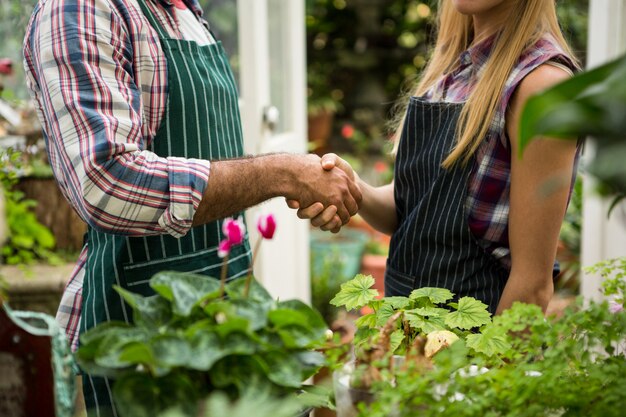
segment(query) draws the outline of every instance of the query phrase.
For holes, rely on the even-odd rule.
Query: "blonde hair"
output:
[[[563,52],[575,62],[575,58],[565,40],[558,24],[555,5],[555,0],[504,0],[510,3],[510,13],[494,41],[491,54],[481,75],[463,107],[458,121],[456,133],[457,141],[455,146],[441,165],[445,168],[450,168],[459,161],[464,165],[469,162],[489,130],[491,122],[495,116],[508,78],[522,53],[546,34],[551,35]],[[450,0],[439,0],[437,38],[433,55],[421,78],[409,91],[409,95],[421,96],[457,64],[459,55],[469,47],[473,36],[473,26],[472,17],[461,14],[455,9]],[[400,105],[402,109],[397,114],[395,121],[395,148],[396,151],[406,115],[407,96]]]

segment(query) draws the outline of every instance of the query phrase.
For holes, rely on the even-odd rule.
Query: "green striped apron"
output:
[[[162,48],[167,59],[168,79],[168,100],[164,119],[149,149],[162,157],[171,156],[215,160],[237,157],[243,155],[243,139],[238,104],[238,95],[233,75],[221,43],[201,46],[194,42],[171,38],[142,0],[138,0],[143,12],[158,34]],[[83,302],[81,316],[81,333],[100,323],[115,320],[131,322],[131,311],[111,286],[116,285],[144,295],[154,294],[149,285],[149,278],[160,270],[173,270],[197,273],[219,278],[222,261],[217,255],[217,248],[222,236],[222,221],[217,221],[194,228],[185,236],[177,239],[171,236],[127,237],[103,233],[90,228],[88,232],[88,256],[83,287]],[[84,374],[83,379],[83,393],[90,416],[117,416],[116,410],[112,405],[112,380]],[[230,253],[228,275],[229,280],[245,275],[250,264],[250,249],[247,240],[244,244],[233,248]]]

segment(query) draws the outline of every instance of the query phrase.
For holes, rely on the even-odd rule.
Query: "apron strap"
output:
[[[150,9],[145,2],[148,1],[153,1],[151,0],[137,0],[137,1],[145,16],[147,18],[151,25],[157,33],[160,39],[167,39],[171,38],[171,37],[166,29],[163,25]]]

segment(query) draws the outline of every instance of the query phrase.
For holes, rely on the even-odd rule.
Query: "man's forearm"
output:
[[[314,155],[273,154],[246,158],[213,162],[209,179],[203,198],[194,217],[193,226],[199,225],[229,216],[269,199],[280,196],[299,201],[302,205],[309,205],[319,201],[326,207],[332,205],[338,207],[338,213],[345,223],[358,209],[361,198],[360,191],[352,179],[341,170],[325,171],[321,168],[320,158]]]
[[[288,163],[289,155],[281,154],[273,154],[254,157],[212,162],[208,183],[201,202],[194,217],[193,224],[195,226],[230,216],[264,201],[287,193]]]

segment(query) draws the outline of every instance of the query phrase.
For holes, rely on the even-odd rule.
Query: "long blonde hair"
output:
[[[457,143],[442,164],[443,168],[450,168],[459,161],[464,165],[469,162],[487,133],[494,118],[507,80],[523,52],[547,34],[551,35],[563,52],[575,62],[575,58],[565,40],[558,24],[555,5],[555,0],[504,0],[510,2],[510,14],[495,40],[489,59],[481,76],[462,109],[456,131]],[[445,74],[454,68],[461,53],[467,49],[472,41],[473,31],[472,17],[461,14],[455,9],[450,0],[439,0],[437,38],[433,55],[421,78],[409,91],[410,95],[422,96]],[[404,122],[407,100],[405,96],[402,103],[403,109],[398,112],[395,125],[396,150]]]

